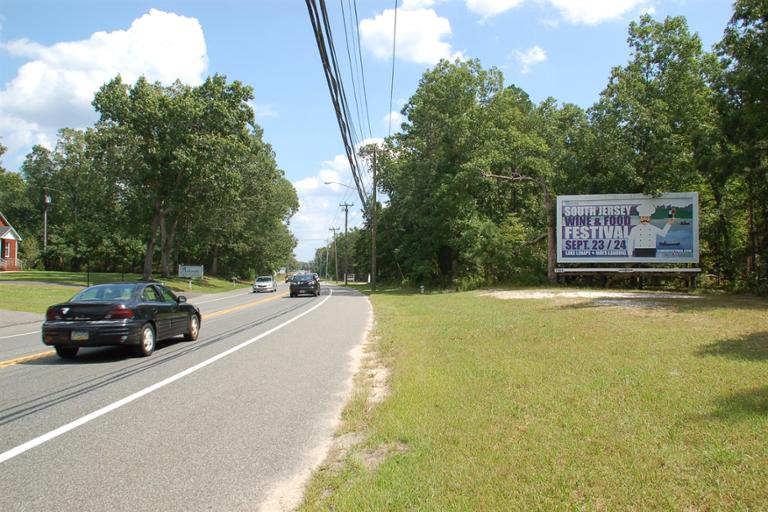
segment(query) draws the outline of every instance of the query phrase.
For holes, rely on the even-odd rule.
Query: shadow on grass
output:
[[[716,400],[714,411],[704,416],[703,419],[713,420],[712,419],[735,421],[745,419],[756,416],[768,416],[768,386],[740,391],[726,395]]]
[[[740,338],[732,339],[720,340],[702,347],[698,353],[701,356],[718,356],[727,357],[740,360],[755,361],[764,361],[768,360],[768,332],[757,332]]]

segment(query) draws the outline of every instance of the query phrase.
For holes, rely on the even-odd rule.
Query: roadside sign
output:
[[[184,278],[202,278],[204,275],[204,266],[179,265],[179,270],[178,276]]]

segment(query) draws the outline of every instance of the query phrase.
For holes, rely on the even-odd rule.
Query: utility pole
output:
[[[48,188],[47,185],[44,189],[44,207],[43,205],[44,213],[44,226],[43,243],[43,247],[45,251],[47,248],[47,242],[48,238],[47,231],[47,217],[49,207],[51,203],[51,198],[48,192]]]
[[[338,260],[337,243],[336,240],[336,231],[340,229],[341,228],[330,228],[328,229],[334,232],[333,239],[334,250],[335,260],[335,280],[338,281],[338,275],[339,271]]]
[[[46,185],[44,188],[44,199],[43,203],[44,215],[44,222],[43,245],[43,259],[44,267],[47,271],[48,268],[47,266],[48,258],[47,252],[48,232],[48,211],[52,202],[52,198],[49,194],[49,190]]]
[[[344,285],[347,286],[348,282],[348,226],[348,211],[350,206],[353,206],[353,204],[343,203],[339,206],[344,208],[345,214],[345,242],[344,265]]]
[[[329,259],[330,245],[330,241],[329,241],[326,248],[326,254],[325,271],[324,276],[327,281],[328,279],[328,267]]]
[[[373,153],[372,178],[372,200],[370,204],[372,209],[371,212],[371,291],[372,293],[376,291],[376,276],[377,268],[376,245],[377,211],[376,187],[377,189],[376,172],[376,150],[374,146]]]

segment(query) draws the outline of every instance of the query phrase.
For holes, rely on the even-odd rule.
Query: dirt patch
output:
[[[513,290],[509,291],[494,291],[481,294],[503,300],[546,300],[567,301],[585,303],[591,307],[614,307],[626,309],[630,314],[645,315],[657,315],[675,309],[675,303],[679,301],[700,300],[702,296],[679,293],[651,292],[625,292],[602,290]]]
[[[367,383],[370,387],[368,394],[368,400],[369,404],[374,405],[383,402],[389,394],[389,389],[388,382],[390,371],[376,353],[371,353],[366,361],[367,379]]]
[[[386,460],[390,456],[397,453],[403,453],[409,451],[409,446],[401,442],[396,443],[389,443],[378,447],[374,449],[367,450],[362,453],[362,461],[367,470],[373,470]]]
[[[636,301],[651,299],[677,299],[696,300],[701,299],[701,296],[686,294],[667,293],[655,292],[631,292],[597,291],[588,290],[578,291],[523,290],[515,290],[511,291],[493,291],[481,295],[489,295],[495,298],[504,300],[523,299],[628,299]]]
[[[366,410],[370,410],[385,400],[389,393],[388,380],[390,373],[378,353],[371,350],[364,356],[360,370],[355,377],[355,389],[353,393],[357,396],[364,396]],[[338,471],[343,467],[348,456],[366,440],[365,432],[351,431],[336,436],[333,441],[327,457],[323,464],[323,470]],[[368,451],[362,452],[362,462],[365,467],[374,468],[391,453],[403,451],[400,445],[391,444]],[[375,344],[376,338],[370,336],[366,343],[368,348]]]

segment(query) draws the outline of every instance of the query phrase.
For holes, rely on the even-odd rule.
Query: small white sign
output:
[[[204,266],[179,265],[179,269],[178,276],[184,278],[202,278],[204,275]]]

